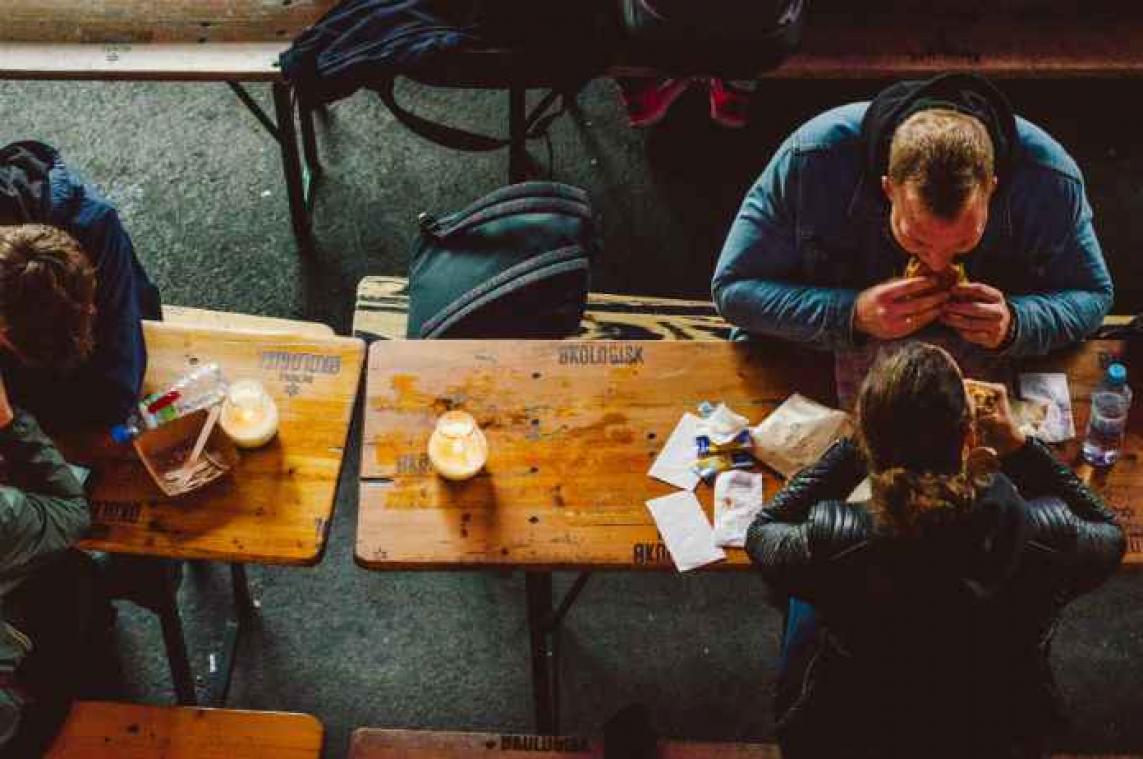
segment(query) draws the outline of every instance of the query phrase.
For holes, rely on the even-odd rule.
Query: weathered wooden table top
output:
[[[829,356],[722,342],[394,341],[372,344],[367,375],[361,490],[356,555],[359,564],[373,569],[437,569],[503,565],[538,569],[669,568],[673,566],[644,502],[676,491],[645,474],[684,412],[693,411],[702,400],[721,401],[756,423],[795,391],[829,404],[832,398],[832,365]],[[466,483],[449,483],[436,475],[427,460],[426,445],[438,415],[451,407],[471,411],[486,433],[490,450],[486,471]],[[1132,538],[1128,562],[1143,562],[1143,521],[1134,510],[1133,494],[1143,493],[1143,472],[1137,459],[1143,437],[1143,416],[1137,403],[1126,450],[1116,467],[1091,479],[1123,517]],[[1119,342],[1091,341],[1077,351],[1028,364],[1024,369],[1068,371],[1079,435],[1087,421],[1088,396],[1101,375],[1101,362],[1125,349]],[[728,560],[710,568],[742,567],[749,562],[742,550],[727,549]],[[712,488],[700,483],[695,491],[710,517]],[[1065,460],[1076,461],[1078,440],[1059,449]],[[767,496],[779,486],[778,479],[767,472]]]
[[[90,549],[157,556],[274,564],[310,565],[319,561],[325,545],[365,350],[361,340],[340,337],[300,336],[146,322],[144,326],[149,355],[146,390],[164,387],[196,363],[217,362],[228,379],[254,378],[260,380],[278,405],[281,423],[277,437],[261,449],[243,452],[235,473],[192,494],[173,500],[163,497],[129,446],[111,444],[106,434],[65,437],[59,441],[69,460],[94,467],[90,496],[94,525],[82,545]]]
[[[316,718],[305,714],[177,707],[77,701],[71,708],[66,722],[46,755],[50,759],[142,759],[149,757],[200,759],[319,759],[321,752],[324,728]]]

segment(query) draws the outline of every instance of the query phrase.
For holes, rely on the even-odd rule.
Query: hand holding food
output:
[[[913,333],[937,320],[949,297],[948,293],[938,289],[930,277],[916,277],[909,279],[898,279],[872,286],[859,294],[855,304],[854,327],[859,331],[881,340],[897,339]]]
[[[977,433],[977,442],[995,449],[1001,456],[1014,451],[1024,445],[1026,437],[1017,424],[1011,410],[1006,387],[1000,384],[965,379],[965,387],[972,409],[973,420]]]
[[[950,292],[950,299],[944,306],[940,315],[940,321],[955,330],[966,340],[990,349],[996,349],[1005,342],[1012,322],[1012,315],[1003,293],[988,285],[978,282],[969,284],[957,284]]]

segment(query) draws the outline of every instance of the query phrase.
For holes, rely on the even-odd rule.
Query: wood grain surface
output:
[[[146,390],[155,390],[166,386],[196,364],[217,361],[228,379],[254,378],[260,380],[278,405],[281,425],[277,437],[262,449],[243,452],[235,473],[196,493],[172,500],[163,497],[134,455],[132,447],[112,444],[105,433],[64,436],[59,441],[70,460],[94,467],[90,496],[94,525],[83,547],[114,552],[256,563],[309,565],[320,560],[328,530],[364,353],[362,342],[354,338],[298,336],[149,322],[144,324],[149,356]]]
[[[603,759],[604,753],[601,741],[571,736],[562,737],[485,733],[438,732],[410,730],[359,729],[353,733],[348,759],[469,759],[473,757],[494,757],[500,759]],[[673,741],[660,741],[658,756],[662,759],[780,759],[780,753],[776,745],[749,743],[704,743]]]
[[[500,565],[538,569],[674,568],[644,502],[676,490],[645,475],[681,415],[703,400],[722,401],[756,423],[795,390],[826,403],[832,402],[832,364],[826,355],[723,342],[397,341],[372,344],[367,377],[361,489],[356,558],[364,567],[437,569]],[[424,450],[437,415],[455,406],[473,413],[485,431],[491,449],[484,473],[465,483],[448,483],[433,473]],[[1136,404],[1123,460],[1106,473],[1079,467],[1119,513],[1130,536],[1129,564],[1143,563],[1143,523],[1135,507],[1143,482],[1139,458],[1143,404]],[[1089,395],[1109,357],[1123,355],[1124,343],[1092,340],[1072,352],[1028,364],[1028,369],[1068,371],[1079,435],[1086,424]],[[748,563],[741,550],[728,550],[728,560],[710,568],[742,567]],[[1060,448],[1061,458],[1078,466],[1078,441]],[[711,488],[701,484],[695,491],[711,516]],[[778,478],[768,474],[768,496],[778,486]]]
[[[994,7],[965,10],[963,4],[935,2],[904,9],[872,8],[869,4],[853,3],[848,10],[811,8],[802,41],[795,52],[775,68],[759,72],[758,78],[793,79],[832,79],[924,77],[947,72],[969,72],[1004,78],[1062,77],[1135,77],[1143,75],[1143,17],[1137,5],[1124,4],[1111,13],[1042,8],[1016,12],[1000,12]],[[646,74],[649,70],[634,60],[612,67],[615,74]]]
[[[199,44],[222,42],[289,41],[336,4],[335,0],[3,0],[4,22],[0,29],[0,40],[12,42],[141,43],[189,42]]]
[[[722,342],[398,341],[374,343],[369,354],[357,558],[365,566],[381,568],[442,568],[497,564],[532,567],[672,567],[644,503],[675,488],[647,477],[646,472],[683,413],[704,400],[722,401],[757,422],[795,390],[828,403],[833,377],[825,354],[752,350],[744,344]],[[465,483],[448,483],[434,474],[424,452],[437,415],[453,406],[472,412],[486,433],[491,451],[484,473]],[[709,512],[710,488],[697,489]],[[744,553],[735,551],[728,563],[745,564]]]
[[[318,759],[322,748],[323,726],[315,717],[303,714],[139,705],[102,702],[75,702],[64,726],[46,755],[50,759],[240,759]]]

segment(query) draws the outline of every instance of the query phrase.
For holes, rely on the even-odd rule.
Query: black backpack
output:
[[[588,196],[582,189],[554,182],[526,182],[501,188],[459,212],[439,219],[427,214],[420,215],[421,233],[414,245],[409,278],[408,338],[561,338],[577,334],[587,301],[590,261],[601,249]]]

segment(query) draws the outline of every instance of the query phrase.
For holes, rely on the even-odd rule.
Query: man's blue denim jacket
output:
[[[713,298],[722,316],[744,331],[811,343],[831,351],[853,347],[860,338],[852,327],[855,299],[861,290],[901,274],[907,257],[888,231],[889,205],[880,188],[880,176],[868,176],[860,130],[868,102],[841,106],[817,116],[795,131],[781,146],[746,197],[725,242],[712,283]],[[969,279],[994,286],[1005,294],[1017,320],[1015,339],[1004,351],[1007,356],[1041,354],[1083,338],[1097,328],[1112,306],[1113,288],[1092,223],[1092,211],[1085,195],[1082,173],[1067,152],[1043,130],[1026,120],[1017,119],[1019,147],[1010,172],[993,196],[986,230],[978,247],[961,258]]]

